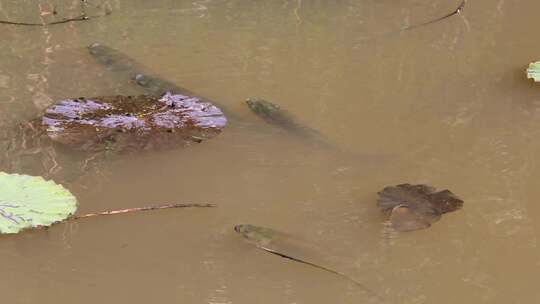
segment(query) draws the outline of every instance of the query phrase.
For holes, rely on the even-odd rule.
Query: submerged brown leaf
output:
[[[393,228],[399,231],[409,231],[427,228],[440,219],[442,214],[454,211],[462,208],[464,202],[455,195],[450,190],[444,190],[436,192],[435,188],[425,185],[400,184],[400,185],[386,187],[379,193],[378,205],[389,220]]]

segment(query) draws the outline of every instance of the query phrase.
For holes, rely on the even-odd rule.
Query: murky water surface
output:
[[[244,123],[231,123],[219,137],[186,149],[126,156],[89,171],[67,185],[79,199],[79,213],[171,202],[211,202],[219,206],[213,209],[170,210],[93,219],[57,225],[47,231],[33,231],[0,239],[1,295],[5,303],[114,303],[378,303],[361,289],[332,274],[268,254],[243,241],[232,229],[235,224],[249,223],[276,228],[324,248],[325,263],[363,283],[391,303],[539,303],[540,260],[536,234],[540,233],[539,179],[540,89],[524,78],[524,67],[540,57],[540,42],[533,33],[540,2],[529,0],[470,0],[462,14],[403,33],[400,28],[433,20],[455,10],[458,0],[348,1],[292,0],[260,1],[238,0],[174,1],[114,0],[103,2],[89,0],[88,15],[100,15],[105,10],[95,5],[111,6],[112,15],[83,22],[43,27],[0,25],[0,115],[4,137],[11,126],[36,116],[46,106],[65,97],[144,93],[141,89],[95,62],[84,47],[96,41],[117,49],[142,62],[160,76],[229,107]],[[376,205],[376,192],[386,186],[404,182],[429,184],[452,190],[466,202],[462,210],[446,215],[430,229],[407,233],[387,233]],[[322,150],[289,133],[265,124],[248,110],[243,101],[252,95],[277,102],[304,124],[319,130],[341,151]],[[0,0],[0,19],[21,22],[51,21],[80,14],[79,1],[41,1]]]

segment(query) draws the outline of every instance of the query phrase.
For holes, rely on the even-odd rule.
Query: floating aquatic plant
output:
[[[74,215],[77,208],[77,201],[74,195],[67,189],[51,180],[47,181],[42,177],[17,174],[8,174],[0,171],[0,234],[15,234],[25,229],[34,228],[47,227],[55,223],[67,220],[73,220],[97,216],[121,214],[135,212],[174,208],[201,207],[215,207],[211,204],[183,203],[176,203],[145,207],[139,207],[117,210],[105,211],[80,215]]]
[[[540,82],[540,61],[538,61],[530,63],[526,71],[527,73],[527,78],[530,79],[534,79],[535,82]]]
[[[75,211],[77,207],[77,200],[69,191],[62,186],[52,181],[47,181],[41,177],[15,174],[8,174],[0,171],[0,233],[4,234],[17,233],[23,229],[47,226],[65,219],[72,215]]]

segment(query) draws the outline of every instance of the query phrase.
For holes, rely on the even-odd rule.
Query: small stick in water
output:
[[[141,207],[131,208],[116,210],[105,211],[96,213],[91,213],[83,215],[73,216],[67,219],[70,220],[75,220],[92,217],[101,216],[120,214],[136,212],[143,211],[147,211],[164,209],[179,208],[200,208],[217,207],[213,204],[209,204],[187,203],[175,203],[173,204],[167,204],[155,206]]]
[[[412,29],[427,25],[441,21],[445,19],[461,13],[465,7],[466,3],[466,0],[462,0],[462,1],[457,8],[452,12],[446,15],[436,19],[432,20],[419,24],[408,26],[402,29],[403,31]]]
[[[104,13],[101,15],[90,16],[86,14],[86,10],[87,2],[86,0],[81,0],[81,14],[78,16],[69,18],[65,18],[61,20],[45,23],[35,23],[19,22],[4,20],[0,20],[0,24],[14,25],[27,26],[45,26],[61,24],[72,22],[85,21],[92,19],[108,16],[113,12],[109,4],[104,4]],[[52,14],[54,15],[58,14],[54,8]]]
[[[106,16],[107,15],[97,16],[92,16],[80,15],[80,16],[61,20],[47,23],[36,23],[16,22],[12,21],[0,20],[0,24],[14,25],[27,26],[44,26],[61,24],[70,22],[85,21],[92,19]]]
[[[461,1],[457,8],[453,11],[441,17],[420,23],[411,25],[405,26],[398,30],[393,30],[382,33],[372,37],[366,37],[363,42],[374,40],[393,35],[399,34],[425,26],[439,22],[443,20],[460,14],[465,8],[467,0],[461,0]]]

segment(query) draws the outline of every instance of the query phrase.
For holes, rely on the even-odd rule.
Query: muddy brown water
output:
[[[534,26],[540,3],[530,0],[470,0],[462,14],[412,31],[396,33],[401,27],[428,21],[453,11],[459,3],[450,0],[356,1],[281,0],[277,1],[173,1],[111,0],[112,15],[103,18],[48,27],[0,26],[0,116],[5,126],[24,121],[56,100],[66,97],[140,93],[144,92],[96,63],[83,47],[97,41],[123,51],[172,82],[227,105],[250,123],[231,125],[219,137],[187,149],[128,156],[87,173],[69,186],[79,199],[80,213],[168,202],[211,202],[220,206],[213,209],[177,210],[90,219],[0,239],[0,292],[5,303],[100,303],[368,303],[370,296],[337,276],[259,251],[242,240],[232,229],[235,224],[249,223],[286,231],[325,249],[326,264],[358,280],[393,303],[539,303],[540,256],[538,251],[540,178],[540,87],[526,80],[523,71],[530,61],[540,59],[540,41],[535,37]],[[376,205],[376,193],[385,186],[404,182],[429,184],[450,189],[466,201],[463,210],[448,214],[428,230],[399,234],[387,233]],[[319,130],[344,151],[377,157],[348,158],[315,148],[257,120],[242,102],[251,95],[277,102],[303,122]],[[0,19],[40,23],[40,15],[56,3],[59,17],[77,15],[79,1],[0,1]]]

